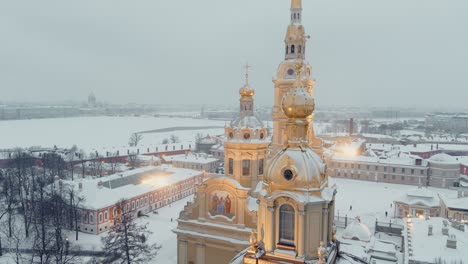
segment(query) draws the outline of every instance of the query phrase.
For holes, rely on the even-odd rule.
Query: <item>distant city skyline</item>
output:
[[[273,1],[269,0],[224,2],[211,0],[201,1],[163,1],[118,2],[106,1],[83,1],[72,3],[46,1],[23,3],[14,1],[5,3],[0,11],[0,28],[3,33],[3,42],[0,46],[0,101],[42,102],[85,101],[90,92],[94,92],[99,102],[116,103],[215,105],[237,105],[238,90],[244,82],[243,65],[247,62],[252,65],[250,80],[256,91],[256,105],[270,105],[273,98],[273,84],[271,80],[279,61],[284,58],[284,35],[290,18],[283,11],[289,7],[289,1]],[[468,95],[467,83],[468,61],[468,37],[466,33],[468,2],[460,0],[441,1],[429,0],[378,2],[366,0],[332,2],[323,0],[304,1],[303,23],[310,38],[307,45],[306,57],[313,67],[313,73],[317,81],[315,95],[319,106],[397,107],[464,109]]]

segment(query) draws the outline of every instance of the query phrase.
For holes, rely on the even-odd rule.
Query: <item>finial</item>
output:
[[[249,64],[247,62],[245,66],[244,66],[246,71],[245,76],[246,80],[246,84],[248,84],[248,81],[249,75],[248,71],[251,66],[247,65]]]

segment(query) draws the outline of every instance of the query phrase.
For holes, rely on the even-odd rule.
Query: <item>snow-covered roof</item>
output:
[[[468,210],[468,197],[452,198],[448,198],[448,197],[444,195],[440,195],[440,198],[447,207],[454,210]]]
[[[196,153],[192,154],[184,154],[176,155],[164,156],[163,159],[167,162],[183,162],[201,164],[206,164],[218,161],[218,159],[213,157],[210,155],[203,153],[197,154],[199,153]]]
[[[246,128],[244,127],[253,128],[263,128],[265,127],[263,123],[257,116],[253,115],[240,115],[230,123],[230,127],[235,128]]]
[[[365,163],[376,163],[392,165],[396,165],[419,166],[426,166],[427,162],[423,159],[421,165],[416,165],[415,160],[421,158],[405,153],[398,153],[398,155],[386,156],[380,156],[382,157],[375,156],[353,155],[338,154],[334,154],[332,159],[336,161],[360,162]]]
[[[203,173],[198,171],[188,169],[174,168],[167,166],[149,166],[112,175],[107,177],[92,179],[83,179],[75,181],[63,181],[65,186],[70,186],[84,199],[80,202],[79,207],[85,209],[90,209],[94,210],[114,205],[121,199],[128,199],[139,196],[152,191],[198,176],[203,175]],[[78,190],[80,182],[82,185],[82,191]],[[101,188],[97,185],[102,182],[103,187]]]
[[[442,234],[443,223],[444,219],[439,217],[434,217],[429,219],[415,218],[411,218],[412,222],[408,228],[408,232],[411,236],[412,244],[406,246],[410,248],[412,252],[412,256],[409,256],[409,260],[414,262],[418,261],[428,263],[433,263],[434,260],[439,257],[447,263],[452,263],[455,261],[468,260],[468,250],[466,250],[466,245],[468,245],[468,233],[451,227],[449,223],[449,234],[455,235],[457,240],[457,249],[447,248],[446,245],[448,236]],[[428,234],[428,229],[429,225],[433,225],[433,233],[430,237]]]
[[[407,191],[406,195],[403,196],[398,199],[394,200],[397,202],[404,203],[410,205],[414,205],[419,204],[424,205],[430,207],[438,207],[440,203],[438,202],[440,201],[437,195],[429,189],[425,188],[418,187],[418,188],[411,189]]]
[[[430,158],[429,159],[428,158],[429,162],[438,163],[455,164],[460,163],[456,158],[447,154],[443,153],[439,153],[439,154],[434,155]]]
[[[356,219],[350,223],[343,232],[342,237],[345,239],[358,240],[364,242],[370,242],[371,238],[372,238],[372,234],[368,227],[359,220],[357,219]]]

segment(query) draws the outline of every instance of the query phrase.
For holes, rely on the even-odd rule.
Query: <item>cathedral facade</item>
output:
[[[291,21],[288,27],[285,40],[285,59],[279,65],[274,83],[275,97],[273,113],[273,132],[271,139],[265,126],[254,114],[254,90],[249,86],[247,73],[245,85],[239,90],[240,96],[239,116],[226,126],[224,146],[225,156],[225,175],[210,175],[197,188],[194,202],[188,203],[180,214],[177,227],[174,231],[178,237],[178,264],[261,263],[334,263],[337,251],[334,242],[334,234],[333,227],[335,190],[329,187],[325,164],[322,159],[322,141],[315,137],[313,129],[313,114],[315,107],[313,92],[314,81],[312,77],[312,67],[305,61],[306,37],[302,23],[302,0],[291,0]]]

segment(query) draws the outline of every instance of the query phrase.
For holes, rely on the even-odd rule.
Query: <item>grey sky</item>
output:
[[[82,100],[93,90],[99,100],[121,103],[129,102],[152,103],[237,104],[237,90],[244,83],[242,66],[247,61],[252,65],[251,82],[257,91],[256,99],[259,104],[273,104],[273,85],[271,81],[278,64],[283,58],[283,40],[289,20],[289,0],[230,0],[169,1],[155,0],[123,1],[110,0],[50,1],[11,1],[3,0],[0,9],[0,100],[43,101]],[[317,82],[315,95],[318,105],[425,106],[448,106],[465,107],[468,95],[468,0],[395,0],[387,1],[365,0],[303,0],[303,23],[312,39],[308,42],[307,59],[312,64]]]

